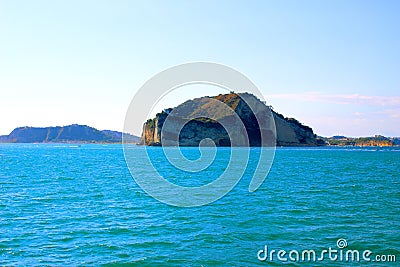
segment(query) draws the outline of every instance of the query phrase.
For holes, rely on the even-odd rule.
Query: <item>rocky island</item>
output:
[[[156,146],[161,145],[161,130],[168,115],[175,109],[181,109],[190,110],[192,116],[201,114],[201,118],[192,119],[184,126],[179,134],[179,145],[186,146],[197,146],[202,139],[207,138],[212,139],[217,146],[230,146],[230,140],[228,135],[224,128],[217,122],[206,118],[214,117],[218,109],[208,101],[211,98],[220,101],[228,106],[239,116],[246,128],[247,133],[249,137],[250,146],[260,146],[260,129],[254,115],[247,104],[243,99],[244,97],[254,102],[256,106],[262,106],[266,107],[264,103],[255,96],[247,93],[236,93],[232,92],[229,94],[221,94],[217,96],[196,98],[185,102],[173,109],[172,108],[166,109],[162,112],[157,114],[155,118],[151,119],[144,123],[143,131],[138,145]],[[302,124],[294,118],[287,118],[275,111],[271,110],[276,126],[276,146],[318,146],[325,145],[324,141],[316,136],[311,128]],[[216,114],[220,117],[225,115]]]

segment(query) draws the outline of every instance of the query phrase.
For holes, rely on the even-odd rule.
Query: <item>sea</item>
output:
[[[400,266],[400,148],[330,148],[277,148],[269,174],[258,190],[249,193],[248,187],[257,161],[250,161],[242,178],[230,192],[216,201],[206,205],[188,208],[167,205],[148,195],[133,179],[125,161],[122,145],[84,144],[0,144],[0,266],[233,266]],[[131,151],[145,149],[162,174],[175,183],[193,186],[210,182],[223,172],[229,159],[230,148],[219,148],[212,167],[197,174],[169,167],[160,147],[147,148],[131,146]],[[185,148],[183,154],[192,159],[200,156],[198,148]],[[145,178],[149,174],[144,171],[132,174]],[[250,153],[257,154],[257,148],[251,148]],[[142,164],[142,159],[136,158],[137,164]]]

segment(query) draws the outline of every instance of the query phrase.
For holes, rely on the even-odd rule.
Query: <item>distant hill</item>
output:
[[[374,137],[348,137],[342,136],[324,137],[323,139],[327,145],[332,146],[346,146],[367,147],[377,147],[396,146],[400,145],[400,139],[395,137],[391,138],[379,135],[375,135]]]
[[[84,125],[72,124],[74,125],[50,127],[20,127],[15,129],[8,135],[0,136],[0,143],[121,143],[123,133],[115,131],[107,130],[101,131],[89,126]],[[136,143],[139,139],[139,137],[124,133],[125,140],[132,143]]]

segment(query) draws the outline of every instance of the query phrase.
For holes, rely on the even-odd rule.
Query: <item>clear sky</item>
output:
[[[126,110],[137,89],[155,74],[171,66],[191,61],[211,61],[231,66],[248,76],[258,87],[275,110],[287,116],[291,116],[312,127],[316,133],[325,136],[337,135],[366,136],[377,134],[400,137],[400,1],[152,1],[0,1],[0,134],[7,134],[17,126],[52,126],[76,123],[89,125],[101,129],[122,130]],[[173,106],[187,98],[202,95],[192,87],[175,98],[168,97],[163,104]]]

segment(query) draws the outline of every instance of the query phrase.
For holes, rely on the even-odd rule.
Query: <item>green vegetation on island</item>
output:
[[[380,135],[376,135],[373,137],[350,137],[340,136],[326,137],[322,137],[322,138],[326,143],[329,146],[347,146],[368,147],[378,147],[399,146],[400,144],[400,138],[394,137],[387,137]]]

